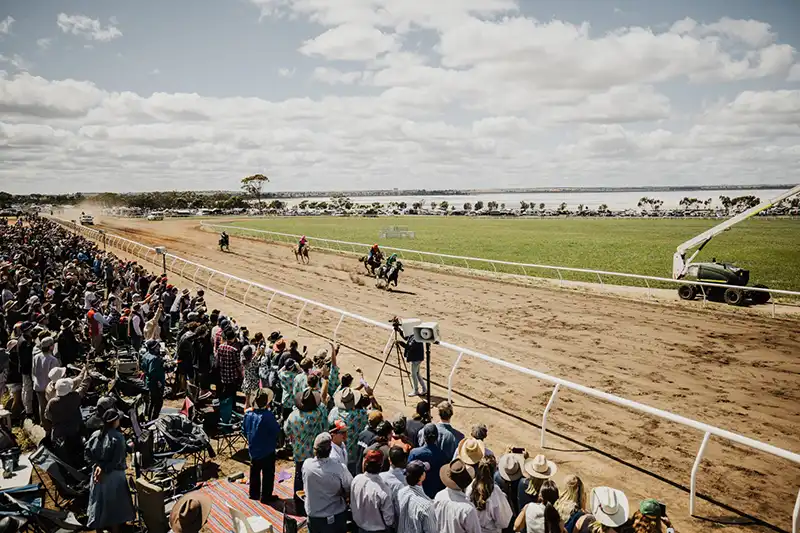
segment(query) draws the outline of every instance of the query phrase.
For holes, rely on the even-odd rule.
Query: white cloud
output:
[[[395,36],[387,34],[376,28],[354,24],[344,24],[331,29],[312,39],[305,41],[299,49],[301,53],[311,56],[320,56],[330,60],[364,61],[374,59],[387,52],[399,50],[400,44]]]
[[[111,16],[110,23],[104,28],[98,19],[93,19],[83,15],[68,15],[64,13],[60,13],[57,18],[57,23],[62,32],[83,37],[87,39],[96,41],[107,42],[122,36],[122,32],[116,27],[116,19]]]
[[[51,46],[52,42],[52,38],[39,38],[36,42],[37,46],[42,50],[46,50]]]
[[[26,71],[30,68],[28,62],[18,54],[14,54],[11,56],[7,56],[1,53],[0,54],[0,63],[5,63],[10,65],[16,69],[20,71]]]
[[[293,78],[296,73],[296,68],[291,68],[291,69],[284,67],[280,68],[279,67],[278,73],[280,77],[287,78]]]
[[[0,35],[7,35],[11,32],[11,28],[16,19],[9,15],[4,19],[0,23]]]
[[[787,77],[787,82],[800,82],[800,63],[792,65],[792,66]]]

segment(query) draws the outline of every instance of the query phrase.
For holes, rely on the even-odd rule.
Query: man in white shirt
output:
[[[399,490],[398,495],[397,533],[439,533],[434,512],[434,503],[425,493],[421,485],[425,478],[429,469],[429,465],[421,461],[411,461],[405,469],[405,480],[407,484]]]
[[[335,420],[332,425],[329,431],[332,441],[332,445],[331,458],[338,461],[347,467],[348,463],[348,454],[346,445],[347,435],[347,425],[341,420]]]
[[[314,457],[305,460],[302,466],[302,476],[306,493],[305,500],[305,507],[308,518],[309,533],[346,533],[347,525],[345,495],[350,493],[353,479],[348,470],[330,457],[332,446],[330,433],[324,432],[316,437],[314,443]]]
[[[359,529],[359,533],[390,533],[395,522],[394,507],[392,502],[391,491],[379,476],[384,460],[383,452],[376,449],[370,449],[365,452],[363,463],[364,473],[357,475],[352,482],[351,493],[351,507],[353,520]]]
[[[408,457],[403,448],[398,446],[393,446],[389,451],[390,470],[380,473],[380,477],[391,491],[392,499],[395,511],[396,521],[399,521],[398,498],[397,500],[399,490],[407,485],[406,476],[406,466]]]
[[[39,346],[34,348],[32,367],[33,388],[38,399],[39,411],[39,421],[46,429],[50,429],[45,424],[45,419],[44,414],[47,403],[45,392],[46,388],[49,383],[49,372],[54,368],[59,367],[59,362],[53,354],[53,351],[55,342],[53,337],[48,336],[41,340]]]
[[[440,471],[440,477],[446,488],[438,493],[434,499],[434,512],[439,531],[443,533],[481,533],[481,529],[478,512],[464,492],[472,482],[472,475],[470,467],[464,464],[459,458],[442,467]]]

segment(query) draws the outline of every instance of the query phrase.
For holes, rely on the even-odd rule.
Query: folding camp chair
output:
[[[45,487],[47,495],[51,498],[56,506],[62,509],[76,505],[84,507],[88,505],[89,489],[89,475],[85,472],[76,469],[60,459],[49,449],[41,444],[36,451],[29,456],[35,472]],[[45,483],[42,472],[46,472],[52,483],[52,489]]]
[[[218,454],[230,457],[234,455],[241,449],[247,445],[247,441],[242,429],[242,419],[237,413],[233,413],[232,424],[227,424],[219,423],[215,433],[212,438],[216,442]]]
[[[142,478],[160,485],[167,484],[173,484],[174,479],[187,463],[186,459],[176,458],[174,452],[170,451],[163,453],[155,453],[154,446],[154,421],[146,423],[144,429],[139,422],[137,413],[135,408],[129,413],[133,435],[133,447],[135,451],[133,458],[134,471],[137,478]]]
[[[136,478],[135,485],[138,511],[139,517],[148,533],[166,533],[170,530],[168,517],[175,502],[174,499],[167,500],[165,491],[162,488],[155,485],[142,478]]]

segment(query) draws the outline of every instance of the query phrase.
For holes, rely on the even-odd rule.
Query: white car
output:
[[[160,221],[164,219],[164,217],[163,213],[159,212],[153,212],[148,215],[147,218],[148,221]]]
[[[83,225],[94,225],[94,219],[92,215],[89,215],[85,214],[80,216],[80,224]]]

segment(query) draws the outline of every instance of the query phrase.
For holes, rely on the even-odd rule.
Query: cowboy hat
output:
[[[486,452],[484,443],[478,439],[472,438],[464,438],[459,443],[457,449],[457,457],[463,461],[466,465],[475,465],[484,457]]]
[[[261,388],[255,393],[254,398],[254,402],[257,408],[262,409],[268,408],[268,407],[274,398],[274,392],[269,388]]]
[[[65,377],[67,370],[65,367],[54,367],[48,372],[48,377],[51,382],[56,382],[61,379]]]
[[[446,487],[455,490],[464,491],[472,482],[474,470],[469,465],[465,464],[459,459],[455,459],[454,461],[441,467],[440,472],[440,478]]]
[[[271,333],[267,339],[267,341],[271,343],[274,343],[283,337],[279,331],[275,331]]]
[[[355,406],[359,404],[362,398],[361,392],[348,387],[344,387],[334,394],[334,405],[341,410],[351,410],[355,408]]]
[[[301,412],[310,412],[315,410],[320,405],[321,399],[321,394],[308,388],[300,392],[295,395],[295,404]]]
[[[498,471],[501,478],[509,482],[517,481],[522,477],[523,473],[522,471],[521,456],[517,454],[506,454],[501,456],[498,462]]]
[[[627,498],[623,492],[619,490],[607,487],[597,487],[592,490],[591,499],[591,512],[601,524],[611,527],[617,527],[622,525],[629,519],[629,503]]]
[[[57,381],[55,385],[56,393],[57,397],[62,397],[70,394],[73,390],[73,383],[72,379],[66,378],[62,378]]]
[[[174,506],[171,511],[169,521],[171,529],[176,533],[199,533],[201,529],[208,519],[212,506],[212,502],[208,495],[197,491],[184,495]]]
[[[8,311],[10,309],[15,305],[16,305],[16,301],[14,300],[10,300],[6,302],[3,307],[4,311]]]
[[[545,456],[540,454],[525,462],[524,467],[524,473],[525,477],[530,478],[549,479],[553,477],[557,471],[557,466],[553,461],[547,460]]]

